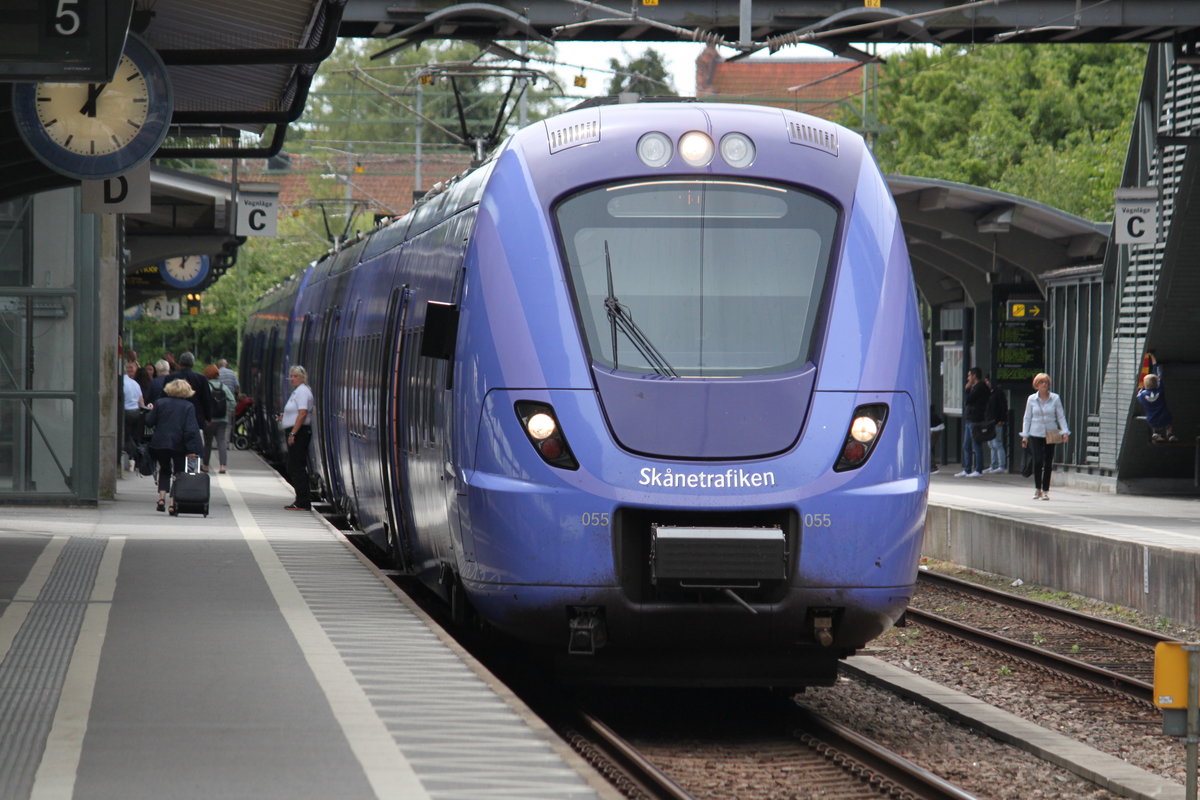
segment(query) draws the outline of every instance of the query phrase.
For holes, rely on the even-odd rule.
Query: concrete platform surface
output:
[[[0,799],[267,798],[606,798],[618,795],[501,685],[380,578],[327,522],[310,512],[284,511],[293,494],[284,481],[251,453],[233,452],[228,475],[212,474],[211,516],[170,516],[155,511],[153,480],[123,472],[117,499],[93,508],[5,507],[0,514]]]

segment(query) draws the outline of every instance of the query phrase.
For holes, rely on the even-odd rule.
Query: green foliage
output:
[[[1034,199],[1090,219],[1110,218],[1113,194],[1123,167],[1145,59],[1145,47],[1125,44],[1081,45],[1005,45],[945,48],[935,52],[921,47],[892,57],[883,68],[878,91],[879,113],[884,129],[874,148],[884,172],[939,178],[996,189]],[[848,115],[839,120],[855,128],[861,121]]]
[[[626,92],[636,93],[643,96],[678,96],[678,92],[672,83],[662,54],[652,48],[647,48],[640,56],[633,58],[623,65],[616,59],[609,59],[610,67],[615,73],[608,86],[608,94],[614,95]]]

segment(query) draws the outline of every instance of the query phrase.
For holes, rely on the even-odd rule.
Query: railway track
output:
[[[789,707],[785,712],[788,724],[788,735],[765,734],[754,746],[755,756],[765,756],[777,770],[783,760],[793,786],[817,796],[849,800],[876,800],[883,797],[898,800],[973,800],[974,796],[871,740],[810,710]],[[697,800],[702,797],[727,796],[712,794],[709,786],[715,778],[724,779],[737,772],[724,761],[727,757],[719,744],[697,750],[691,759],[666,758],[644,752],[594,715],[581,711],[569,714],[566,721],[555,725],[560,735],[627,797],[639,800]],[[768,780],[763,780],[757,793],[731,795],[746,800],[777,797]],[[672,762],[674,778],[655,762],[665,761]]]
[[[919,577],[922,589],[907,612],[907,620],[1021,659],[1106,689],[1116,691],[1145,703],[1152,702],[1153,649],[1158,642],[1172,639],[1155,632],[934,573],[922,572]],[[981,604],[1008,609],[1002,630],[995,630],[995,614],[986,613]],[[989,620],[986,626],[973,624],[978,619]]]

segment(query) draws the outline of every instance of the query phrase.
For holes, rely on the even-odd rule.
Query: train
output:
[[[800,687],[832,684],[839,662],[900,621],[914,590],[926,512],[930,457],[926,342],[902,229],[888,185],[862,136],[823,119],[782,108],[720,103],[595,101],[529,125],[502,141],[483,163],[434,188],[408,212],[332,250],[259,299],[248,321],[242,348],[241,374],[256,402],[253,439],[268,458],[282,459],[284,441],[275,421],[287,398],[289,366],[304,365],[315,397],[312,474],[331,511],[347,518],[404,573],[429,587],[455,620],[476,625],[545,657],[562,679],[619,684]]]

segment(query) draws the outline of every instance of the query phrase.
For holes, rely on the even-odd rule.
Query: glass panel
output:
[[[67,478],[73,471],[74,402],[67,399],[45,399],[33,401],[8,399],[0,401],[0,492],[37,493],[67,493],[72,491]]]
[[[30,279],[21,283],[45,289],[53,288],[58,289],[69,288],[75,286],[75,237],[68,232],[64,235],[64,222],[79,219],[75,190],[60,190],[41,193],[33,197],[33,218],[32,253],[28,263],[32,264]]]
[[[579,314],[594,362],[628,371],[690,377],[723,377],[794,370],[806,361],[819,301],[829,266],[839,212],[830,202],[796,189],[751,181],[667,179],[598,187],[568,199],[556,211]]]
[[[0,389],[19,390],[69,391],[74,389],[74,298],[63,296],[13,296],[0,294]]]
[[[32,201],[28,198],[0,202],[0,285],[25,286],[28,282],[26,270],[30,261],[27,251],[29,238],[28,233],[29,210],[32,206]]]

